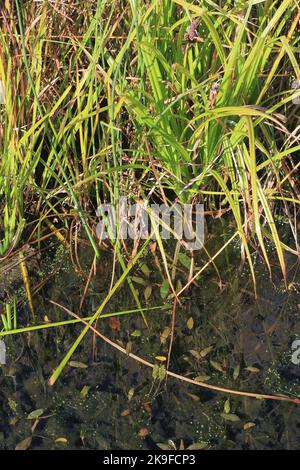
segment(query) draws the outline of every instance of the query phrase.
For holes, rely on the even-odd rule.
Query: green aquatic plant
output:
[[[138,240],[132,245],[110,235],[106,244],[115,254],[110,290],[51,378],[53,384],[89,329],[103,312],[103,307],[126,281],[138,310],[144,313],[132,275],[137,263],[148,249],[155,251],[158,270],[162,272],[175,303],[180,302],[180,295],[212,264],[218,273],[217,258],[228,245],[239,240],[242,261],[247,258],[255,285],[254,251],[259,253],[272,273],[268,244],[273,246],[286,283],[286,252],[299,256],[297,220],[300,193],[297,184],[300,163],[296,160],[299,149],[298,101],[300,92],[293,84],[300,79],[300,71],[297,59],[299,45],[296,30],[300,17],[299,2],[294,0],[231,2],[214,1],[156,0],[147,4],[138,0],[78,1],[53,7],[51,2],[16,2],[2,2],[0,9],[0,81],[1,85],[0,124],[0,257],[4,259],[22,241],[29,238],[39,244],[54,235],[67,248],[78,244],[79,234],[85,233],[96,258],[101,258],[101,243],[96,239],[97,208],[103,201],[117,204],[121,196],[126,195],[133,201],[142,200],[168,203],[204,203],[206,216],[222,217],[224,213],[231,213],[234,221],[234,231],[215,252],[211,253],[204,247],[203,265],[196,268],[191,255],[185,263],[189,278],[185,286],[175,290],[176,265],[181,247],[177,245],[174,256],[170,257],[159,231],[159,223],[154,224],[156,244],[150,238],[142,246]],[[288,243],[283,242],[277,215],[287,217],[293,237]],[[7,331],[9,317],[5,316],[3,326]]]

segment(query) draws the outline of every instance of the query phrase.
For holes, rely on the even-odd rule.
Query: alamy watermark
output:
[[[128,197],[121,197],[117,206],[110,204],[101,204],[97,210],[97,215],[99,219],[96,230],[97,235],[100,240],[115,239],[147,240],[150,237],[155,240],[158,236],[165,240],[174,239],[180,240],[185,248],[192,251],[202,249],[204,242],[204,208],[203,204],[180,204],[176,203],[170,206],[163,204],[151,204],[147,201],[141,201],[135,204],[128,204]]]
[[[1,79],[0,81],[0,104],[4,104],[6,103],[5,90],[5,86],[3,81]]]
[[[300,81],[298,80],[294,80],[291,85],[291,88],[295,90],[296,91],[300,91]],[[297,96],[292,99],[293,104],[299,105],[300,103],[300,96]]]
[[[300,340],[296,340],[292,343],[291,347],[293,351],[291,358],[292,363],[296,365],[299,365],[300,363]]]
[[[3,340],[0,340],[0,365],[5,365],[6,363],[6,346]]]

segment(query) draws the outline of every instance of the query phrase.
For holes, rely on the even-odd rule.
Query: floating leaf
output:
[[[167,339],[170,334],[170,330],[171,331],[169,327],[165,327],[164,331],[163,332],[160,337],[161,344],[165,344]]]
[[[17,407],[18,405],[16,401],[9,397],[8,398],[8,402],[9,406],[13,412],[17,412]]]
[[[58,437],[60,438],[55,439],[55,443],[67,444],[68,442],[67,438],[63,437]]]
[[[169,439],[168,442],[168,443],[171,447],[172,449],[176,450],[176,446],[173,440]]]
[[[160,366],[159,368],[158,375],[159,380],[162,381],[165,379],[166,375],[166,370],[164,366]]]
[[[182,287],[182,283],[179,278],[176,283],[176,292],[180,292],[181,291],[183,286]]]
[[[128,341],[126,345],[126,353],[129,355],[131,353],[133,344],[132,341]]]
[[[159,377],[159,367],[160,366],[156,365],[153,367],[152,376],[154,380],[157,380]]]
[[[164,280],[160,288],[160,294],[162,299],[164,299],[168,296],[170,288],[168,280],[166,280],[168,279]]]
[[[128,391],[128,393],[127,398],[128,396],[128,401],[131,401],[134,395],[134,391],[135,391],[133,387]]]
[[[240,365],[238,364],[234,369],[233,375],[233,379],[236,380],[237,380],[238,376],[239,378],[240,369]]]
[[[179,261],[184,267],[188,269],[190,268],[191,260],[189,256],[187,254],[183,253],[179,253],[178,258]]]
[[[28,437],[23,440],[16,445],[15,450],[19,451],[20,450],[27,450],[30,446],[32,441],[32,437]]]
[[[188,447],[187,446],[187,450],[200,450],[205,449],[208,445],[208,443],[206,442],[200,442],[192,444]]]
[[[235,422],[241,421],[240,420],[240,418],[235,414],[231,414],[221,413],[221,417],[228,421]]]
[[[126,416],[130,415],[130,409],[125,409],[127,410],[124,410],[121,414],[122,417],[126,417]]]
[[[173,447],[171,445],[162,443],[157,443],[156,445],[162,450],[173,450]]]
[[[144,291],[144,296],[145,300],[148,300],[150,297],[152,293],[152,286],[147,286],[145,290]]]
[[[36,419],[40,417],[44,412],[44,409],[37,409],[33,411],[27,416],[27,419],[31,420],[32,419]]]
[[[194,380],[198,382],[208,382],[206,381],[210,380],[210,376],[204,375],[200,375],[196,377],[195,378]]]
[[[193,329],[194,325],[194,322],[193,317],[190,317],[187,322],[187,325],[188,329],[191,329],[189,330]]]
[[[80,393],[80,394],[83,398],[87,398],[85,397],[87,396],[90,389],[90,387],[86,385],[82,388],[82,389]]]
[[[260,372],[260,368],[259,370],[258,368],[249,366],[250,367],[247,367],[244,369],[252,373],[256,373]]]
[[[201,358],[200,354],[199,352],[194,350],[191,350],[189,351],[193,356],[194,357],[198,360],[202,359]]]
[[[166,356],[155,356],[155,359],[159,361],[164,362],[168,359],[167,358]]]
[[[203,358],[207,356],[213,349],[213,346],[210,346],[200,351],[200,356]]]
[[[147,285],[147,281],[144,279],[140,277],[134,276],[132,276],[131,279],[136,283],[140,285],[146,286]]]
[[[244,425],[243,429],[246,430],[250,429],[256,426],[256,424],[252,422],[248,422]]]
[[[71,361],[70,360],[69,365],[74,368],[79,368],[84,369],[89,368],[87,367],[89,366],[84,363],[77,361]]]
[[[143,262],[140,266],[141,271],[142,271],[145,276],[149,277],[151,272],[148,266],[144,263]]]
[[[139,330],[134,330],[131,334],[131,336],[136,337],[140,337],[141,335],[141,331]]]
[[[213,368],[221,372],[224,372],[222,367],[220,363],[216,362],[211,360],[210,363]]]
[[[230,402],[229,398],[225,401],[224,408],[224,412],[227,414],[231,413],[230,412]]]

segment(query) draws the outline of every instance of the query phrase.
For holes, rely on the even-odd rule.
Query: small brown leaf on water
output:
[[[170,334],[170,330],[171,331],[169,327],[165,327],[163,332],[160,337],[161,344],[165,344],[167,339]]]
[[[146,412],[150,415],[152,414],[152,405],[151,407],[152,403],[150,402],[147,402],[143,403],[143,406]]]
[[[155,252],[157,248],[157,242],[152,242],[150,246],[150,249],[152,254],[155,253]]]
[[[146,428],[141,428],[138,433],[138,437],[139,437],[143,439],[145,439],[150,433],[150,431]]]
[[[120,331],[121,327],[121,324],[119,319],[117,318],[119,317],[110,317],[109,320],[109,325],[112,330]]]
[[[121,414],[122,417],[126,417],[126,416],[130,415],[130,409],[125,409],[127,410],[124,410]]]
[[[249,422],[245,423],[245,424],[243,428],[244,430],[248,430],[256,426],[256,424],[252,422]]]
[[[27,450],[30,446],[32,441],[32,437],[31,436],[27,438],[26,438],[20,442],[16,445],[15,450]]]
[[[135,390],[134,390],[133,386],[128,392],[127,398],[128,396],[128,401],[131,401],[134,395]]]

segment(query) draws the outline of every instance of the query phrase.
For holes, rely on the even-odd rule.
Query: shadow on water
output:
[[[196,443],[207,449],[298,449],[300,444],[300,408],[297,404],[230,396],[213,392],[169,378],[167,384],[154,381],[151,371],[89,334],[79,347],[60,379],[51,389],[46,381],[83,328],[79,324],[5,338],[8,353],[7,364],[1,367],[0,384],[0,449],[13,449],[26,438],[32,437],[30,449],[156,449],[158,443],[182,448]],[[288,259],[289,291],[285,290],[279,270],[274,263],[272,282],[258,256],[254,261],[257,274],[258,298],[254,298],[253,287],[247,265],[241,268],[238,247],[231,246],[217,261],[220,278],[213,267],[209,267],[184,299],[183,305],[177,310],[175,336],[170,369],[186,376],[224,387],[261,393],[299,396],[300,365],[292,364],[292,342],[300,337],[299,318],[299,293],[300,287],[299,266],[292,257]],[[166,356],[169,342],[164,340],[163,333],[171,321],[171,311],[158,310],[147,313],[148,329],[140,315],[123,316],[117,324],[103,319],[97,323],[101,332],[126,348],[130,345],[132,352],[154,363],[157,356]],[[58,321],[67,318],[65,312],[49,302],[49,298],[77,313],[84,287],[84,280],[74,269],[67,256],[60,252],[60,267],[47,284],[35,295],[35,309],[40,322],[47,320]],[[110,282],[110,255],[104,253],[82,309],[82,315],[95,310],[107,292]],[[153,271],[147,281],[152,283],[152,294],[147,304],[162,305],[159,286],[162,281],[150,255],[145,261]],[[136,307],[125,284],[108,305],[106,312]],[[85,247],[80,253],[80,261],[85,271],[89,271],[91,256]],[[220,235],[214,231],[214,236],[209,237],[207,248],[214,254],[220,242]],[[40,262],[50,265],[55,256],[49,252]],[[19,311],[20,320],[26,324],[28,311],[24,308]],[[145,286],[137,283],[143,305]],[[137,270],[137,277],[143,278],[143,274]],[[226,229],[222,228],[223,237],[227,236]]]

